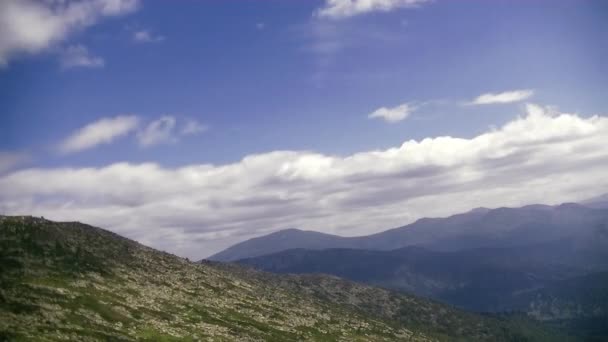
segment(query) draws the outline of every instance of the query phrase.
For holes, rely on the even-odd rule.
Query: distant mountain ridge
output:
[[[591,341],[608,340],[608,290],[608,210],[594,202],[593,206],[570,203],[555,206],[530,205],[519,208],[478,209],[445,218],[423,218],[407,226],[364,237],[348,238],[325,236],[323,246],[332,241],[339,247],[326,249],[310,238],[298,240],[314,248],[297,248],[236,260],[240,264],[275,273],[304,274],[329,274],[363,283],[427,297],[468,310],[482,312],[524,312],[530,316]],[[273,250],[284,248],[293,240],[310,232],[292,231],[278,244],[272,245]],[[261,237],[256,252],[268,241]],[[247,249],[236,250],[240,255],[246,254]]]
[[[334,235],[313,231],[307,231],[296,229],[287,229],[271,233],[267,235],[248,240],[230,247],[206,259],[218,261],[233,261],[245,258],[270,254],[288,249],[296,248],[315,249],[338,248],[342,247],[346,248],[350,246],[349,239]]]
[[[500,208],[494,209],[478,208],[462,214],[458,214],[445,218],[422,218],[409,225],[366,236],[352,237],[343,237],[323,233],[293,229],[273,233],[236,244],[208,258],[217,261],[233,261],[270,254],[286,250],[299,248],[317,250],[332,248],[342,248],[380,250],[390,250],[410,246],[418,246],[437,251],[454,251],[473,248],[497,248],[540,243],[578,236],[577,226],[590,227],[608,232],[608,209],[591,207],[573,203],[566,203],[558,206],[530,205],[519,208]]]
[[[584,205],[593,208],[608,208],[608,193],[580,202]]]

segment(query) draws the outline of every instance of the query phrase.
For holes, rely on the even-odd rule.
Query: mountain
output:
[[[294,230],[282,231],[242,242],[210,257],[209,260],[231,261],[264,255],[286,250],[300,248],[315,250],[334,248],[343,248],[377,250],[390,250],[408,246],[418,246],[437,251],[455,251],[476,248],[504,248],[522,246],[561,240],[574,240],[584,244],[598,244],[595,248],[608,248],[608,209],[589,207],[577,204],[570,203],[556,206],[532,205],[517,208],[479,209],[445,218],[424,218],[406,226],[371,235],[358,237],[342,237],[314,232]]]
[[[597,208],[604,208],[604,209],[608,208],[608,193],[607,193],[584,201],[580,203],[588,207]]]
[[[608,271],[608,252],[604,252],[603,262],[592,269],[583,267],[587,256],[579,255],[571,247],[570,240],[552,244],[500,249],[478,249],[454,252],[435,252],[416,247],[411,247],[390,251],[378,251],[347,249],[308,250],[300,249],[290,250],[255,258],[243,259],[237,262],[262,270],[286,274],[329,274],[372,285],[421,295],[468,310],[484,312],[523,312],[532,317],[571,334],[576,334],[589,340],[604,340],[608,338],[608,272],[587,273],[601,269]]]
[[[279,252],[286,249],[295,248],[318,249],[345,247],[349,246],[347,239],[334,235],[311,231],[305,231],[297,229],[286,229],[260,237],[248,240],[230,247],[208,258],[208,260],[219,261],[233,261],[245,258],[252,257]]]
[[[436,299],[469,310],[488,312],[508,311],[520,308],[512,298],[519,293],[544,287],[557,281],[594,272],[608,271],[608,249],[581,251],[573,240],[560,240],[555,242],[518,247],[502,248],[484,248],[450,252],[437,252],[418,247],[407,247],[390,251],[347,249],[306,250],[296,249],[258,257],[239,260],[238,263],[251,266],[261,270],[278,273],[316,273],[329,274],[373,285],[407,292]]]
[[[17,341],[35,340],[56,341],[62,340],[83,341],[212,341],[293,341],[297,340],[328,341],[558,341],[576,340],[550,331],[522,317],[499,318],[468,313],[431,301],[367,286],[328,276],[281,276],[257,271],[234,265],[211,262],[195,263],[145,246],[105,230],[74,222],[60,223],[32,217],[0,217],[0,340]]]
[[[524,312],[528,315],[569,333],[578,335],[590,341],[608,340],[608,291],[608,250],[599,235],[595,242],[572,239],[563,239],[540,244],[502,248],[483,248],[444,252],[431,251],[417,246],[387,251],[352,249],[335,249],[315,250],[295,249],[237,261],[242,264],[261,270],[285,274],[329,274],[376,286],[424,296],[468,310],[482,312]]]

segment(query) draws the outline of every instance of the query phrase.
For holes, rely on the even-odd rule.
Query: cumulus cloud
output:
[[[133,131],[137,128],[139,121],[137,116],[119,116],[111,118],[103,118],[85,126],[74,133],[60,144],[59,151],[65,154],[70,153],[77,152],[92,148],[101,144],[108,144],[120,137],[124,136]]]
[[[141,131],[137,135],[140,146],[146,147],[160,144],[177,142],[174,133],[174,129],[176,125],[176,119],[172,116],[164,116],[150,123]]]
[[[511,91],[507,91],[499,93],[486,93],[479,96],[473,100],[468,104],[472,105],[498,104],[500,104],[515,102],[519,102],[525,100],[529,98],[534,94],[534,90],[515,90]]]
[[[192,258],[201,258],[241,240],[289,227],[296,227],[346,235],[367,234],[402,225],[422,216],[441,216],[480,207],[516,206],[533,203],[553,204],[589,198],[606,192],[608,161],[608,118],[600,116],[585,117],[528,104],[525,114],[500,127],[471,138],[462,138],[445,136],[406,141],[402,144],[385,150],[360,152],[347,157],[300,151],[277,151],[247,156],[238,162],[225,165],[197,164],[171,168],[152,163],[137,164],[119,163],[97,168],[38,168],[13,171],[0,177],[0,213],[41,215],[58,220],[79,220],[107,228],[153,246]]]
[[[79,45],[70,46],[63,51],[61,55],[61,66],[65,69],[78,67],[93,68],[99,68],[104,66],[105,62],[103,58],[91,55],[86,47]]]
[[[165,37],[161,35],[156,35],[147,30],[140,30],[133,33],[133,40],[140,43],[152,43],[161,42],[165,40]]]
[[[413,106],[407,103],[405,103],[398,106],[390,108],[384,107],[379,108],[368,115],[368,118],[373,119],[378,118],[390,123],[393,123],[401,121],[407,118],[414,110]]]
[[[138,0],[84,0],[80,1],[66,0],[49,0],[45,1],[27,0],[2,0],[0,4],[0,65],[6,65],[9,60],[20,54],[31,54],[38,53],[64,40],[72,33],[92,25],[104,17],[118,16],[135,10],[138,6]]]
[[[315,14],[319,17],[335,19],[340,19],[372,12],[386,12],[397,9],[404,8],[410,8],[417,7],[423,3],[430,1],[428,0],[326,0],[324,6],[317,10]]]

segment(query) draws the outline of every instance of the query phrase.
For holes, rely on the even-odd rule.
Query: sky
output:
[[[587,199],[608,192],[608,4],[601,0],[466,1],[462,0],[318,0],[314,1],[206,0],[5,0],[0,3],[0,214],[43,216],[52,220],[79,221],[103,227],[151,246],[192,259],[201,259],[243,240],[291,227],[348,236],[363,235],[401,226],[422,217],[450,215],[477,207],[518,206],[535,203],[556,204]]]

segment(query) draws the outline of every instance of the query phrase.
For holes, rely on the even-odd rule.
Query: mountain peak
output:
[[[267,235],[287,235],[305,233],[309,231],[302,230],[297,228],[287,228],[285,229],[279,230],[271,233]]]
[[[266,235],[250,239],[237,244],[223,251],[209,257],[208,260],[221,261],[235,261],[244,258],[282,251],[284,250],[297,248],[314,249],[322,249],[331,247],[340,243],[337,241],[344,238],[341,237],[315,231],[302,230],[293,228],[281,230]]]

